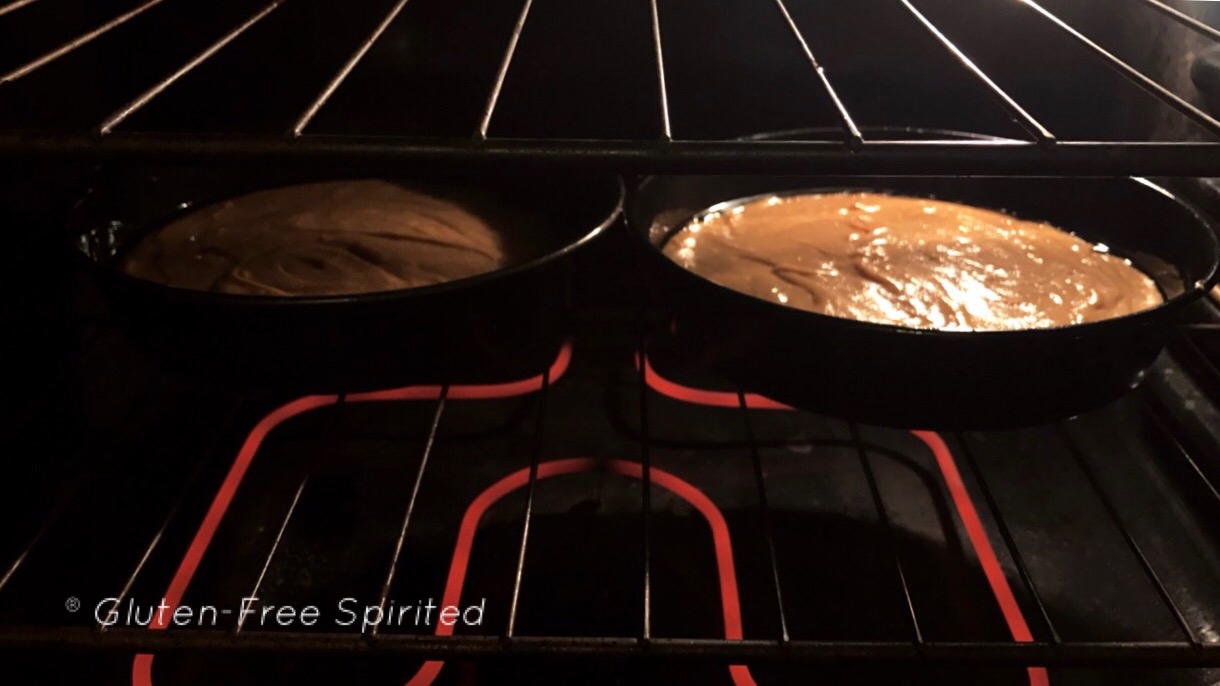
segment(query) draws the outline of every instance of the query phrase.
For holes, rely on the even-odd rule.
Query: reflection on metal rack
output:
[[[106,118],[97,128],[97,135],[106,136],[126,119],[163,92],[175,82],[222,49],[273,11],[285,0],[273,0],[245,21],[228,32],[178,69],[130,102]]]
[[[1056,15],[1052,13],[1033,0],[1018,0],[1044,18],[1055,28],[1086,48],[1093,55],[1133,83],[1144,89],[1165,103],[1188,117],[1214,134],[1220,133],[1220,122],[1103,48]]]
[[[879,487],[857,425],[853,422],[849,424],[849,428],[858,459],[866,479],[876,515],[882,527],[893,560],[897,578],[904,599],[912,630],[914,643],[917,648],[927,644],[920,628],[919,622],[895,537],[894,528],[890,520],[889,514],[882,499]]]
[[[396,2],[292,122],[285,122],[285,136],[221,134],[145,133],[116,130],[123,122],[270,13],[285,0],[275,0],[88,131],[54,134],[31,131],[0,132],[0,154],[65,155],[109,158],[155,153],[186,158],[270,158],[286,160],[453,161],[468,164],[499,160],[543,161],[619,168],[678,169],[820,170],[825,172],[1138,174],[1220,175],[1220,142],[1063,140],[1039,122],[909,0],[897,0],[909,15],[951,54],[961,69],[982,86],[1029,135],[1032,140],[1006,144],[956,141],[870,140],[862,132],[782,0],[775,0],[776,7],[813,70],[844,134],[842,142],[692,140],[675,134],[671,127],[657,0],[649,0],[661,132],[657,140],[603,140],[489,137],[489,130],[521,35],[530,16],[531,0],[523,1],[479,118],[469,138],[405,137],[307,134],[308,126],[400,14],[407,0]],[[1220,136],[1219,121],[1107,50],[1034,0],[1020,0],[1021,6],[1127,80],[1185,116],[1213,136]],[[0,76],[0,84],[18,80],[139,16],[163,0],[148,1]],[[1156,0],[1126,0],[1142,4],[1210,39],[1220,39],[1220,31]],[[33,0],[25,0],[0,7],[0,15],[11,13]]]
[[[863,144],[863,136],[840,98],[831,84],[824,68],[815,57],[796,23],[782,0],[776,0],[776,5],[799,44],[806,58],[815,72],[826,96],[834,106],[839,125],[843,129],[846,143],[851,150],[859,150]]]
[[[38,1],[39,0],[15,0],[15,1],[0,7],[0,16],[2,16]]]
[[[88,31],[31,61],[16,68],[0,76],[0,85],[17,80],[87,44],[163,2],[163,0],[146,0],[145,2]],[[19,2],[4,8],[5,13],[18,9],[24,4]]]
[[[1220,29],[1208,25],[1176,9],[1165,4],[1159,0],[1139,0],[1140,2],[1186,26],[1214,40],[1220,40]]]
[[[908,0],[899,0],[902,4],[963,66],[969,72],[980,82],[985,85],[994,98],[998,100],[1017,122],[1041,144],[1050,144],[1055,142],[1055,136],[1023,108],[1008,94],[1003,90],[933,23]]]
[[[368,51],[396,18],[406,4],[408,0],[398,0],[382,21],[366,39],[362,42],[323,90],[294,124],[291,132],[294,137],[299,137],[312,119],[339,87]]]

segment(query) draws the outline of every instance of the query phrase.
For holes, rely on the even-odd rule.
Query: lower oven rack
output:
[[[546,406],[554,368],[537,379],[537,432],[528,470],[515,574],[504,579],[512,588],[508,621],[501,629],[480,635],[433,636],[386,633],[269,631],[238,626],[228,631],[173,628],[164,631],[51,621],[0,624],[0,649],[76,649],[154,653],[200,650],[259,653],[395,654],[434,659],[483,658],[592,658],[714,661],[722,664],[780,662],[817,664],[892,663],[915,665],[1006,665],[1078,667],[1220,667],[1220,640],[1185,615],[1174,590],[1163,579],[1164,563],[1149,554],[1127,522],[1139,513],[1127,512],[1111,493],[1070,427],[1062,423],[1051,430],[1083,475],[1097,500],[1149,583],[1151,592],[1177,625],[1179,637],[1169,640],[1082,641],[1062,637],[1026,564],[1027,551],[1018,546],[1004,510],[964,437],[955,436],[965,488],[978,500],[986,536],[1011,562],[1016,599],[1028,619],[1030,640],[936,640],[925,636],[900,553],[889,538],[895,581],[909,618],[910,636],[904,640],[808,640],[789,636],[772,527],[776,514],[768,505],[767,485],[751,423],[753,408],[767,401],[739,392],[735,394],[748,439],[752,470],[741,478],[753,480],[758,493],[756,508],[769,556],[780,631],[775,639],[742,638],[734,639],[681,638],[654,634],[650,618],[648,553],[655,545],[648,515],[640,518],[638,533],[644,556],[639,630],[635,636],[543,636],[519,634],[514,627],[539,473],[542,439],[548,431]],[[1212,465],[1217,445],[1191,445],[1176,428],[1179,419],[1196,415],[1176,402],[1165,402],[1147,387],[1135,393],[1140,409],[1164,450],[1156,458],[1180,487],[1181,500],[1214,523],[1220,504]],[[61,496],[0,575],[0,602],[10,581],[25,568],[49,562],[38,558],[44,549],[69,550],[80,542],[53,540],[56,517],[91,488],[90,475],[121,471],[124,457],[107,445],[89,447],[100,453],[61,489]],[[150,540],[126,547],[138,551],[126,582],[110,592],[118,605],[126,598],[169,528],[183,518],[183,502],[215,487],[198,466],[161,489],[174,494]],[[432,421],[414,481],[396,486],[409,494],[398,542],[384,574],[381,601],[383,608],[398,566],[407,529],[423,523],[412,518],[427,469],[438,468],[428,460],[447,406],[449,387],[441,387],[431,402]],[[648,404],[657,401],[649,379],[650,365],[637,365],[640,415],[638,419],[642,512],[650,513],[653,475]],[[890,507],[878,486],[861,428],[851,425],[851,437],[880,526],[890,530]],[[252,588],[256,596],[311,475],[306,471],[280,520],[278,532]],[[231,432],[239,413],[231,403],[215,416],[224,429],[202,427],[205,435],[216,436]],[[216,439],[200,449],[205,462],[228,464],[228,455]],[[149,409],[148,389],[123,413],[127,420]],[[350,399],[338,395],[329,401],[341,412]],[[95,329],[89,340],[100,346],[108,335]],[[106,534],[117,542],[125,532],[113,531]],[[1199,324],[1197,331],[1208,332],[1210,324]]]

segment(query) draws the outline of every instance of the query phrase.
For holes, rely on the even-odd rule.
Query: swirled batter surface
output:
[[[484,200],[454,201],[381,179],[312,183],[255,192],[195,210],[146,235],[124,258],[122,268],[127,274],[175,287],[224,293],[282,296],[312,296],[353,294],[427,286],[486,273],[537,257],[545,251],[533,225],[515,213]]]
[[[999,212],[943,201],[868,193],[782,195],[756,200],[698,218],[675,232],[663,247],[665,254],[682,266],[719,284],[765,300],[828,315],[876,323],[945,330],[1014,330],[1077,324],[1124,315],[1158,305],[1163,299],[1154,282],[1124,259],[1048,224],[1021,220]]]

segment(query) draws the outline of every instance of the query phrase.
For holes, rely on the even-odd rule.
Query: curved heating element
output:
[[[729,529],[721,512],[711,499],[690,483],[662,469],[650,467],[651,483],[659,485],[683,499],[702,515],[711,530],[718,573],[725,638],[729,640],[741,640],[743,635],[738,589]],[[486,489],[470,503],[462,519],[444,591],[442,606],[455,605],[459,602],[477,527],[485,512],[504,496],[528,484],[530,468],[523,468],[505,477]],[[605,470],[635,479],[643,479],[643,466],[638,462],[589,458],[572,458],[540,463],[537,469],[537,478],[541,479],[568,474]],[[405,686],[430,686],[444,666],[444,661],[432,660],[424,663]],[[747,665],[730,665],[729,670],[735,686],[756,686]],[[437,623],[436,636],[451,636],[455,626]]]
[[[294,400],[267,414],[248,434],[164,594],[164,603],[172,609],[148,625],[149,630],[164,630],[189,585],[249,467],[268,434],[286,420],[338,403],[340,395],[311,395]],[[1014,641],[1032,642],[1033,636],[1018,605],[959,472],[951,452],[938,434],[924,431],[912,431],[932,452]],[[650,480],[685,500],[707,520],[711,532],[717,564],[725,638],[731,641],[744,638],[730,534],[725,519],[712,500],[690,483],[657,467],[650,467]],[[529,483],[529,468],[521,469],[504,477],[476,496],[464,513],[444,589],[443,605],[458,605],[478,524],[487,510],[504,496]],[[659,393],[689,403],[717,407],[737,407],[741,401],[750,409],[790,411],[794,408],[756,394],[745,394],[741,400],[736,393],[690,388],[659,376],[645,356],[643,362],[645,384]],[[537,469],[537,479],[605,469],[630,478],[643,479],[643,465],[634,461],[572,458],[540,463]],[[516,397],[541,390],[546,378],[542,375],[503,384],[449,386],[448,399],[490,399]],[[346,395],[345,402],[439,400],[444,389],[440,386],[423,385]],[[132,669],[132,686],[152,686],[152,653],[136,654]],[[430,686],[443,668],[444,661],[430,660],[424,663],[405,686]],[[571,342],[563,344],[548,373],[552,384],[565,374],[572,358]],[[754,686],[756,682],[746,665],[733,665],[728,668],[735,686]],[[1049,686],[1049,679],[1045,667],[1029,667],[1030,686]],[[437,636],[451,636],[454,628],[438,622]]]
[[[1014,640],[1018,642],[1033,642],[1032,633],[1008,582],[951,452],[939,434],[929,431],[910,431],[931,450],[991,590]],[[754,393],[744,393],[740,399],[737,393],[694,388],[677,383],[659,375],[645,355],[643,364],[645,383],[660,394],[685,402],[712,407],[735,408],[742,402],[748,409],[791,411],[795,408]],[[1044,667],[1028,667],[1030,686],[1049,686],[1049,675]],[[637,354],[636,363],[638,369],[641,357]]]
[[[168,619],[179,604],[231,503],[249,467],[266,437],[283,422],[311,411],[336,404],[340,395],[309,395],[289,402],[266,415],[248,434],[177,568],[163,597],[169,611],[151,621],[147,629],[155,631],[168,629]],[[565,374],[571,361],[572,351],[571,342],[566,342],[560,349],[547,375],[540,374],[526,379],[498,384],[449,386],[447,399],[492,399],[520,396],[541,390],[546,376],[553,383]],[[433,385],[418,385],[373,392],[349,394],[345,398],[346,402],[400,401],[407,400],[438,400],[444,388]],[[140,652],[132,662],[132,686],[153,686],[152,673],[153,654]]]

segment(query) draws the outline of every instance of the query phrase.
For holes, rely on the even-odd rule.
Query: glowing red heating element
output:
[[[991,590],[1014,640],[1020,642],[1033,642],[1033,637],[996,555],[970,495],[965,486],[952,454],[939,434],[929,431],[912,431],[932,452]],[[741,401],[736,393],[706,390],[685,386],[664,378],[657,373],[645,355],[643,360],[645,383],[655,391],[681,401],[708,406],[736,408]],[[744,402],[749,409],[793,411],[795,408],[756,394],[745,393]],[[1031,686],[1049,686],[1049,676],[1044,667],[1029,667],[1028,673]]]
[[[266,437],[278,426],[289,419],[338,402],[339,395],[311,395],[289,402],[266,415],[248,434],[197,530],[164,595],[164,604],[170,608],[149,624],[149,630],[165,630],[174,611],[182,599],[210,543],[249,467]],[[545,376],[540,374],[523,380],[497,384],[449,386],[447,400],[510,398],[541,390]],[[373,392],[349,394],[344,401],[349,403],[382,401],[435,400],[440,398],[442,386],[420,385]],[[152,686],[152,654],[137,654],[133,661],[132,682],[134,686]],[[552,383],[562,377],[570,364],[572,352],[570,342],[563,345],[549,370],[548,379]]]
[[[163,616],[172,617],[250,465],[267,435],[287,419],[339,402],[337,394],[302,397],[271,412],[250,431],[178,567],[164,596],[170,611]],[[1016,641],[1033,640],[1017,605],[950,454],[940,437],[930,432],[914,432],[933,450],[993,590]],[[743,639],[739,599],[729,529],[716,505],[696,487],[668,472],[653,467],[650,473],[651,481],[683,498],[705,518],[711,531],[716,559],[726,640]],[[468,507],[462,519],[441,605],[458,605],[477,526],[487,509],[504,496],[528,483],[528,468],[510,474],[486,489]],[[629,477],[642,479],[642,465],[630,461],[576,458],[542,463],[538,467],[538,479],[602,469]],[[676,384],[658,376],[645,358],[645,381],[660,393],[689,402],[720,407],[737,407],[736,394],[694,389]],[[488,399],[514,397],[541,390],[544,378],[540,375],[523,380],[501,384],[450,386],[448,399]],[[413,386],[396,389],[347,395],[346,402],[360,402],[440,399],[440,386]],[[152,654],[138,654],[133,661],[133,686],[152,686]],[[405,686],[430,686],[445,664],[441,661],[426,661]],[[549,372],[552,383],[565,373],[571,358],[571,344],[564,345]],[[747,408],[788,410],[792,408],[760,396],[746,394]],[[736,665],[728,667],[735,686],[755,686],[748,666]],[[1044,668],[1029,668],[1031,685],[1042,686],[1049,683]],[[165,630],[169,624],[160,614],[149,630]],[[436,635],[452,635],[453,627],[438,622]]]
[[[650,481],[682,498],[703,516],[711,531],[718,574],[725,639],[740,640],[743,636],[737,581],[728,526],[721,512],[711,500],[695,486],[666,471],[652,466],[650,470]],[[525,468],[508,475],[485,490],[469,505],[463,517],[444,591],[442,606],[459,604],[475,534],[481,518],[491,506],[505,496],[528,483],[530,470]],[[602,460],[590,458],[575,458],[539,463],[537,475],[539,479],[581,472],[604,470],[632,478],[642,479],[643,469],[641,463],[619,460]],[[430,686],[439,674],[445,663],[436,660],[426,662],[405,686]],[[735,686],[756,686],[748,667],[742,664],[728,667]],[[451,636],[455,627],[438,622],[436,636]]]

